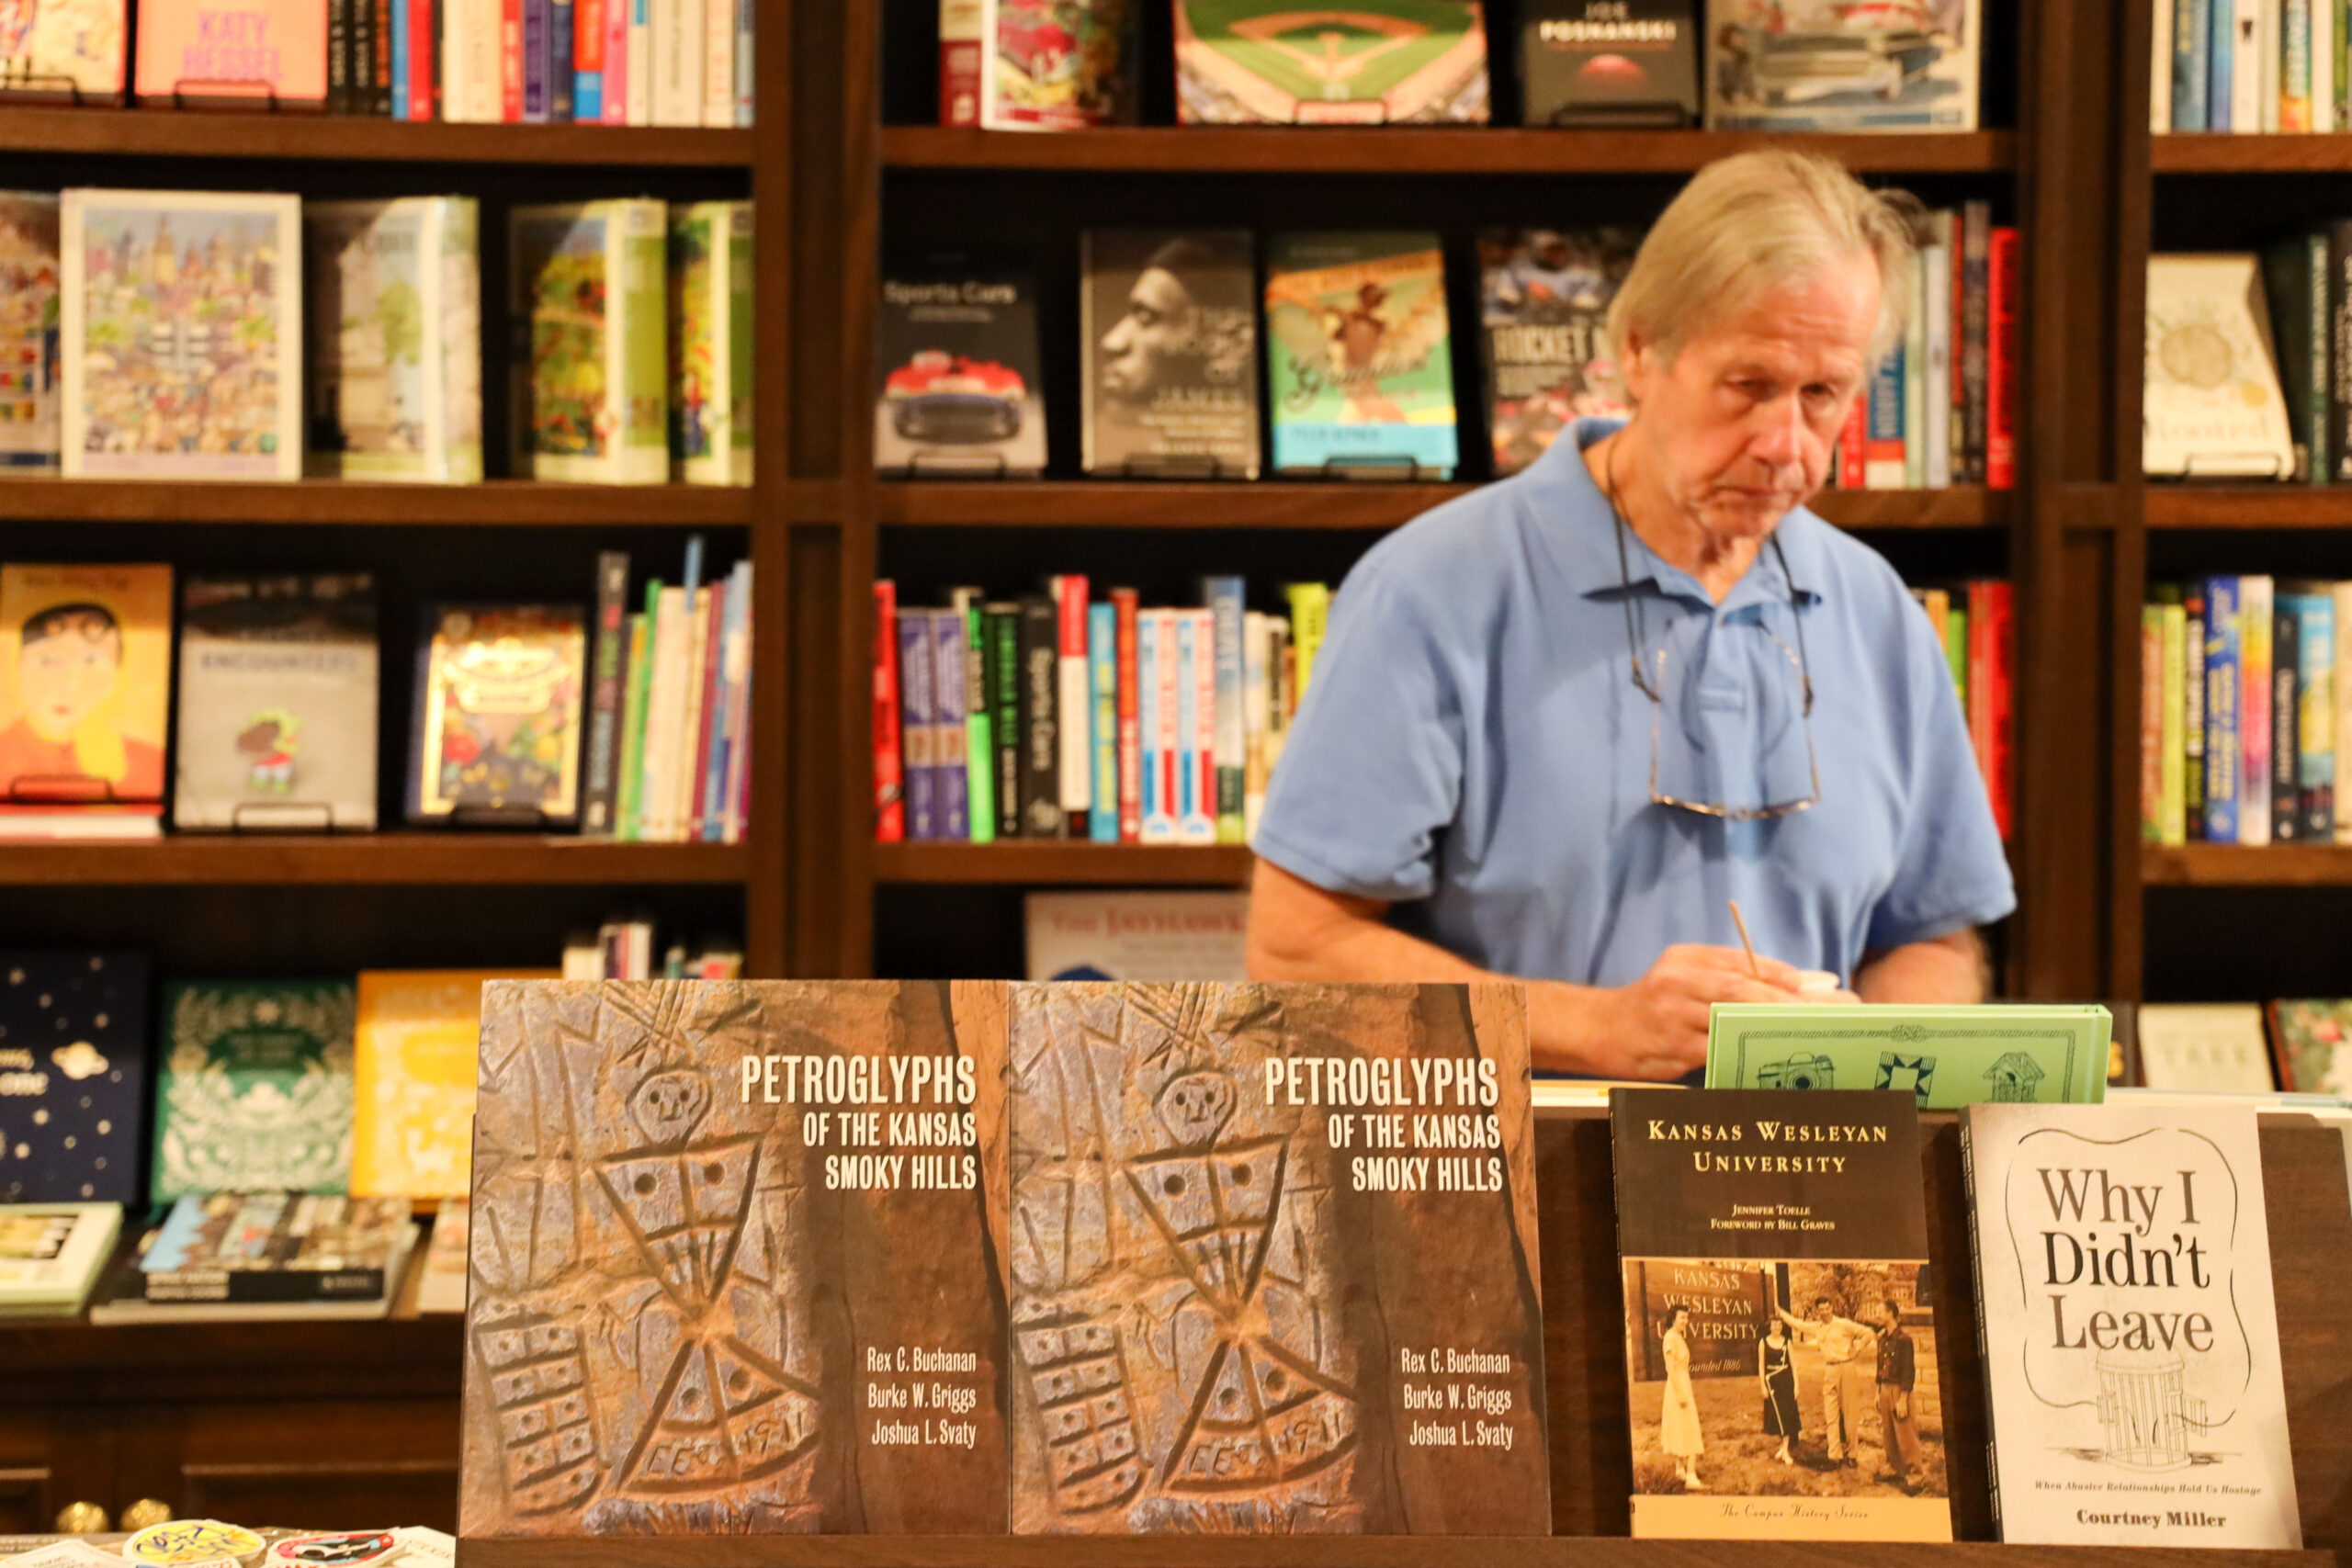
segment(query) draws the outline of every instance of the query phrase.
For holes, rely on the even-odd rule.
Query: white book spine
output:
[[[703,730],[706,687],[704,673],[709,654],[711,586],[699,587],[691,604],[684,672],[684,697],[679,745],[673,761],[678,777],[669,841],[684,841],[691,836],[698,804],[693,794]]]
[[[1182,742],[1188,770],[1188,808],[1180,825],[1180,840],[1188,843],[1216,843],[1216,800],[1215,773],[1216,695],[1214,613],[1206,609],[1181,611],[1189,626],[1189,660],[1182,675],[1190,683],[1190,727]]]
[[[467,74],[472,108],[469,118],[477,123],[497,123],[503,119],[503,49],[502,9],[498,0],[463,0],[468,8],[467,34],[469,60]]]
[[[704,9],[701,0],[653,0],[652,43],[655,63],[653,123],[658,126],[698,126],[701,122],[703,47],[700,24]]]
[[[1243,647],[1242,725],[1244,739],[1244,839],[1253,838],[1262,808],[1269,771],[1267,752],[1270,739],[1272,705],[1271,657],[1272,649],[1272,619],[1261,612],[1245,612],[1243,622]]]
[[[626,123],[632,126],[654,125],[653,111],[655,63],[652,38],[652,10],[656,0],[615,0],[628,6],[628,66],[626,78],[627,112]]]
[[[2254,131],[2264,125],[2264,101],[2261,90],[2264,74],[2262,9],[2265,0],[2234,0],[2231,95],[2231,128],[2237,132]],[[2275,94],[2272,101],[2271,124],[2275,126]],[[2214,0],[2218,6],[2229,0]]]
[[[1952,316],[1951,250],[1953,215],[1947,211],[1934,214],[1934,242],[1926,251],[1925,287],[1920,305],[1925,315],[1927,331],[1925,485],[1935,490],[1951,484],[1951,365]]]
[[[701,124],[712,128],[730,128],[735,123],[735,50],[736,37],[734,6],[740,0],[702,0],[704,12],[702,39],[703,46]]]
[[[659,597],[641,765],[641,792],[644,798],[642,840],[664,842],[670,839],[675,795],[675,761],[683,718],[687,606],[683,587],[664,586]]]
[[[2280,102],[2283,91],[2283,63],[2284,34],[2281,17],[2281,0],[2260,0],[2257,32],[2257,53],[2260,130],[2274,134],[2280,129]]]
[[[2339,53],[2341,0],[2311,0],[2311,52],[2312,130],[2316,132],[2332,132],[2336,129],[2335,87],[2342,62]]]
[[[442,0],[442,27],[438,46],[441,80],[437,104],[438,117],[445,121],[463,121],[471,108],[467,99],[466,67],[468,59],[460,14],[468,0]]]
[[[2151,70],[2150,130],[2154,134],[2170,131],[2173,66],[2172,40],[2175,0],[2154,0],[2154,14],[2151,29]]]

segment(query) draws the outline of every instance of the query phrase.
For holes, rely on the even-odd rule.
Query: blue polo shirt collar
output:
[[[1629,527],[1622,572],[1610,503],[1583,461],[1583,450],[1625,423],[1621,419],[1578,419],[1521,476],[1555,563],[1573,591],[1589,598],[1616,599],[1629,584],[1691,602],[1726,617],[1751,605],[1789,603],[1792,586],[1781,575],[1779,558],[1769,545],[1717,606],[1692,573],[1665,562]],[[1805,507],[1794,508],[1774,530],[1800,602],[1809,606],[1819,602],[1828,572],[1819,533],[1830,525]]]

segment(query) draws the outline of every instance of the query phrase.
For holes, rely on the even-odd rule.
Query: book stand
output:
[[[1437,480],[1442,476],[1435,471],[1425,472],[1418,458],[1401,455],[1358,455],[1353,457],[1327,458],[1318,469],[1309,470],[1321,479],[1362,481],[1416,482],[1425,479]]]
[[[328,832],[335,829],[334,807],[327,802],[239,802],[232,807],[229,831],[240,834],[265,834],[279,832]]]
[[[555,821],[540,807],[515,805],[503,807],[475,804],[456,804],[441,820],[440,825],[452,830],[481,829],[516,832],[553,833],[568,830],[569,825]]]
[[[1196,481],[1241,480],[1244,475],[1231,468],[1213,454],[1190,455],[1132,455],[1123,459],[1118,473],[1122,479],[1193,480]]]

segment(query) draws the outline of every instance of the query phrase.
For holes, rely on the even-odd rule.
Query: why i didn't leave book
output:
[[[2280,1359],[2256,1112],[2243,1106],[1973,1106],[1962,1112],[1962,1145],[1969,1178],[1988,1393],[1992,1485],[1996,1523],[2004,1541],[2076,1545],[2296,1550],[2302,1545]]]
[[[1610,1100],[1625,1312],[1635,1537],[1930,1541],[1952,1540],[1933,1272],[1928,1257],[1915,1097],[1901,1092],[1713,1090],[1696,1095],[1674,1089],[1615,1089]]]

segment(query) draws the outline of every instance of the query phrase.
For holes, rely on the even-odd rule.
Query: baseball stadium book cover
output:
[[[992,1255],[1002,1209],[1003,986],[905,982],[500,982],[484,987],[466,1345],[461,1522],[466,1537],[752,1533],[1002,1534],[1007,1523],[1003,1300]]]
[[[1727,1089],[1698,1095],[1669,1089],[1617,1089],[1610,1095],[1619,1240],[1624,1294],[1635,1537],[1929,1541],[1952,1540],[1917,1107],[1907,1093],[1828,1090],[1804,1096]]]
[[[1484,14],[1478,0],[1351,0],[1345,6],[1304,4],[1299,0],[1173,0],[1179,124],[1276,124],[1487,123],[1490,94]]]
[[[875,457],[877,471],[918,476],[1036,475],[1048,460],[1034,275],[1018,256],[942,253],[893,259],[884,269],[878,316]]]
[[[2256,1113],[2244,1105],[1973,1105],[1961,1112],[1961,1141],[1970,1195],[1986,1383],[1992,1501],[2001,1540],[2083,1546],[2297,1550],[2303,1546],[2283,1381]]]
[[[1266,349],[1273,460],[1277,471],[1350,474],[1372,472],[1385,478],[1451,478],[1459,459],[1442,249],[1435,232],[1278,233],[1270,240],[1264,291]]]
[[[1082,333],[1085,468],[1089,473],[1125,478],[1255,479],[1260,468],[1253,238],[1247,231],[1091,231],[1083,236]]]
[[[1008,1085],[1013,1529],[1018,1533],[1309,1533],[1545,1535],[1550,1515],[1524,988],[1515,984],[1359,986],[1136,983],[1012,986]]]

